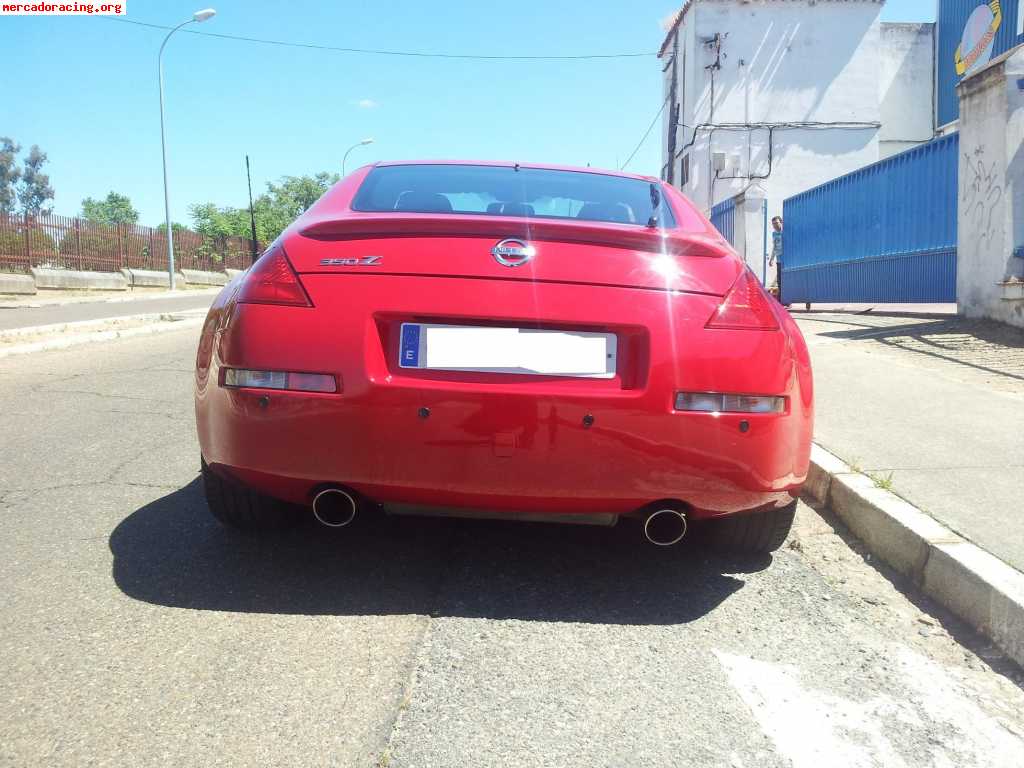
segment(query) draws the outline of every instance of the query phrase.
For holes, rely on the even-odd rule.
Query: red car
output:
[[[612,524],[622,517],[637,518],[648,539],[663,546],[681,540],[688,527],[703,526],[727,549],[764,552],[781,546],[792,523],[798,493],[808,471],[813,412],[811,368],[803,335],[718,232],[678,191],[654,178],[595,170],[502,163],[415,162],[370,165],[343,179],[285,231],[247,272],[226,286],[208,313],[197,354],[195,405],[209,509],[223,523],[242,528],[278,527],[309,511],[326,526],[345,527],[359,512],[458,515]]]

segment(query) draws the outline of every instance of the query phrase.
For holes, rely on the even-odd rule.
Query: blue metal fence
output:
[[[714,206],[711,210],[711,222],[727,241],[735,247],[735,198],[730,198]]]
[[[956,296],[957,189],[958,134],[951,134],[835,179],[784,201],[784,264],[782,294],[783,302],[953,302]]]

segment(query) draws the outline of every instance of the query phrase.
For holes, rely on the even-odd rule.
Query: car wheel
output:
[[[795,500],[784,507],[756,513],[731,515],[710,523],[712,541],[717,548],[728,552],[750,554],[760,554],[773,552],[782,546],[790,531],[794,520],[797,503]]]
[[[201,471],[208,508],[213,516],[220,522],[229,527],[246,531],[257,531],[281,529],[298,521],[299,516],[284,503],[255,491],[239,483],[213,472],[201,457]]]

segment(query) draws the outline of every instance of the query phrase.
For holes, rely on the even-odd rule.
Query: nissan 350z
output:
[[[807,349],[797,326],[717,231],[678,190],[654,178],[593,170],[506,163],[377,163],[356,171],[335,185],[216,298],[202,330],[195,370],[195,408],[209,510],[223,523],[245,529],[274,529],[311,514],[323,524],[341,529],[362,514],[437,514],[605,524],[632,517],[653,544],[670,545],[700,526],[723,548],[765,553],[781,546],[793,521],[797,495],[808,473],[813,414],[812,379]]]

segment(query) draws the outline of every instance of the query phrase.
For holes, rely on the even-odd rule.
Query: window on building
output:
[[[688,185],[689,179],[689,172],[690,168],[689,159],[689,153],[683,156],[681,163],[680,178],[680,188],[684,188]]]

